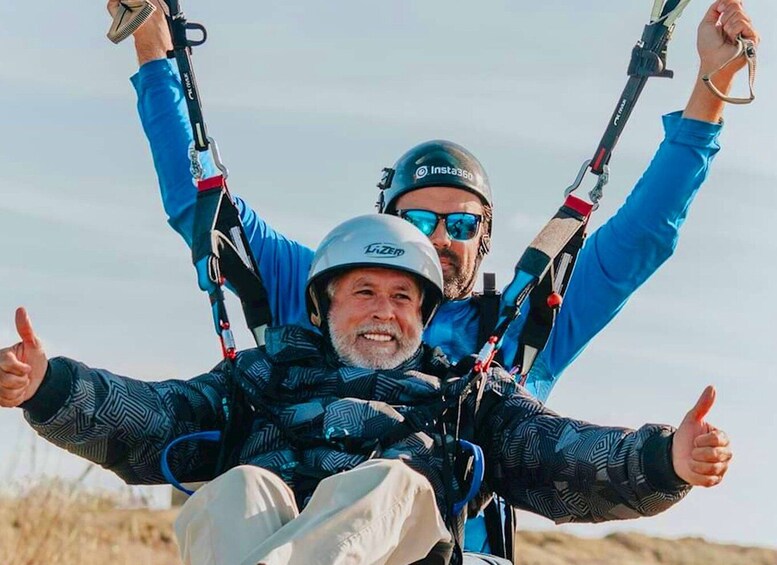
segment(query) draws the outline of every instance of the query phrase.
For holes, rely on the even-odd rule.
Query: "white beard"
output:
[[[393,369],[412,357],[421,345],[421,331],[419,330],[415,336],[402,336],[394,324],[372,324],[368,326],[359,328],[350,334],[345,335],[336,331],[332,323],[331,311],[328,318],[331,342],[336,353],[342,362],[350,366],[364,368],[382,370]],[[377,347],[373,349],[367,348],[357,348],[355,342],[360,335],[373,332],[390,333],[398,345],[394,352],[387,352]]]

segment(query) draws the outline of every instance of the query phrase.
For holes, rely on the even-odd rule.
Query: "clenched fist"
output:
[[[754,41],[757,46],[760,40],[759,35],[744,8],[741,0],[719,0],[711,5],[698,28],[697,37],[697,48],[701,62],[701,73],[708,73],[718,70],[736,53],[735,44],[738,36]],[[742,56],[719,72],[727,74],[726,78],[730,81],[735,73],[745,65],[745,59]]]
[[[165,59],[168,51],[172,49],[172,42],[167,22],[165,17],[166,5],[158,0],[150,0],[157,8],[147,21],[134,32],[135,47],[139,66],[153,60]],[[107,7],[109,14],[113,17],[119,8],[120,0],[108,0]]]

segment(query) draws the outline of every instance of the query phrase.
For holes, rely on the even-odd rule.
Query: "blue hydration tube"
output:
[[[468,493],[463,499],[453,504],[452,510],[454,516],[458,516],[466,506],[476,495],[480,489],[484,476],[484,455],[482,449],[479,445],[460,439],[459,442],[463,451],[470,452],[474,459],[473,474]]]
[[[176,479],[171,470],[168,463],[168,458],[170,450],[179,443],[186,441],[200,441],[219,442],[221,439],[221,431],[203,431],[184,435],[177,438],[168,444],[162,452],[161,465],[162,474],[167,482],[177,489],[191,496],[195,492],[186,488],[180,483]]]

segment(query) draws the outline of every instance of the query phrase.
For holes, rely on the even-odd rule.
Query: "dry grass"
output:
[[[17,489],[12,493],[0,496],[0,564],[6,565],[93,565],[109,563],[113,565],[180,565],[171,525],[177,510],[158,511],[122,508],[127,502],[116,495],[86,492],[80,485],[49,481]],[[614,534],[601,539],[583,539],[556,532],[521,532],[520,538],[521,565],[651,565],[662,564],[687,565],[777,565],[777,551],[772,550],[713,544],[699,538],[672,540],[652,538],[636,534]]]
[[[179,565],[177,547],[173,538],[172,525],[174,511],[159,511],[123,509],[122,504],[127,502],[117,495],[104,493],[89,493],[76,484],[66,484],[55,481],[45,481],[0,497],[0,562],[4,565],[95,565],[109,563],[113,565]]]
[[[521,565],[655,565],[659,564],[686,565],[777,565],[777,550],[744,547],[711,543],[701,538],[687,538],[672,540],[650,537],[632,533],[627,534],[615,533],[600,539],[585,539],[555,532],[520,532]]]

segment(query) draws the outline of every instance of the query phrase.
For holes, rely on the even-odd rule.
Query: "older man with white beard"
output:
[[[407,293],[420,290],[423,302],[423,289],[416,289],[417,285],[404,275],[377,268],[350,271],[331,281],[326,290],[332,305],[327,317],[332,345],[339,357],[346,365],[379,369],[392,369],[411,357],[420,348],[422,327],[415,319],[399,318],[395,320],[377,320],[359,321],[364,317],[364,313],[358,302],[343,298],[351,295],[370,278],[384,279],[400,277],[405,280],[397,281],[399,290]]]
[[[443,276],[438,257],[430,241],[411,224],[389,215],[369,215],[345,222],[326,237],[313,259],[306,295],[311,322],[321,330],[320,334],[295,325],[268,330],[266,347],[239,352],[232,369],[225,363],[189,381],[146,382],[123,377],[61,357],[48,360],[23,308],[17,311],[16,323],[21,342],[0,351],[0,406],[24,408],[27,420],[44,438],[113,471],[129,483],[165,483],[161,467],[165,447],[184,434],[217,430],[228,452],[226,467],[217,469],[219,446],[191,441],[178,444],[168,457],[170,469],[180,481],[211,480],[185,504],[175,525],[184,563],[203,564],[463,563],[459,546],[465,514],[461,504],[469,478],[457,471],[463,469],[459,438],[483,446],[487,487],[512,503],[559,521],[598,521],[656,514],[680,500],[693,485],[714,486],[724,477],[731,454],[725,434],[703,421],[715,398],[710,386],[677,428],[649,424],[637,430],[596,426],[556,415],[530,396],[499,368],[481,376],[480,394],[467,394],[467,365],[452,368],[439,351],[422,344],[420,335],[442,299]],[[227,433],[224,405],[232,385],[241,392],[232,408],[240,425],[233,434]]]

